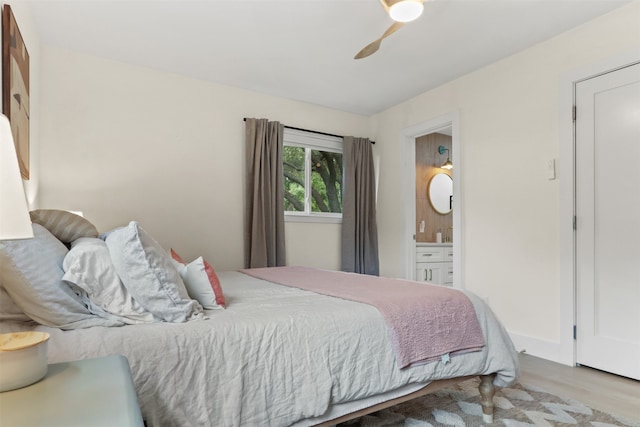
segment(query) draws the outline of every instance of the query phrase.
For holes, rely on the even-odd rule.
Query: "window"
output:
[[[341,222],[342,213],[342,138],[285,128],[283,138],[284,207],[286,220],[291,220],[327,222]]]

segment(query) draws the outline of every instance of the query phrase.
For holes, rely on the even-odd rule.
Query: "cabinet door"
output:
[[[428,278],[429,272],[427,263],[417,263],[416,266],[416,273],[415,280],[421,282],[426,282]]]
[[[445,262],[447,263],[443,263],[444,267],[443,282],[444,285],[449,286],[453,286],[453,262]]]
[[[418,263],[416,270],[416,280],[440,285],[444,283],[444,279],[445,275],[444,270],[444,263]]]

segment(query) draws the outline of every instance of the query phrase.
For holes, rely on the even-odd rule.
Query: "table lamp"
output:
[[[26,239],[34,237],[26,199],[19,169],[18,159],[9,121],[5,115],[0,114],[0,241],[9,240]],[[50,334],[34,331],[0,334],[0,392],[6,391],[32,384],[46,375],[47,371],[47,348],[46,343]]]
[[[5,115],[0,114],[0,240],[8,240],[32,238],[33,234],[32,226],[19,168],[17,155],[9,121]]]

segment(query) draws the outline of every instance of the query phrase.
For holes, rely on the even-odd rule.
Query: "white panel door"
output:
[[[576,238],[577,320],[577,363],[640,380],[640,65],[635,65],[581,82],[576,84],[576,215],[577,219]]]

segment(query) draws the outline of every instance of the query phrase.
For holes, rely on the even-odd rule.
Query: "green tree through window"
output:
[[[319,149],[317,140],[311,147],[299,142],[292,142],[296,145],[289,145],[285,134],[283,157],[284,189],[284,206],[285,212],[299,214],[327,216],[339,216],[342,212],[342,160],[341,145],[334,144],[325,150]]]
[[[342,213],[342,154],[315,150],[311,150],[312,190],[312,212],[323,212]]]
[[[284,189],[284,207],[285,211],[290,211],[305,212],[305,149],[301,147],[295,147],[285,146],[283,153]]]

